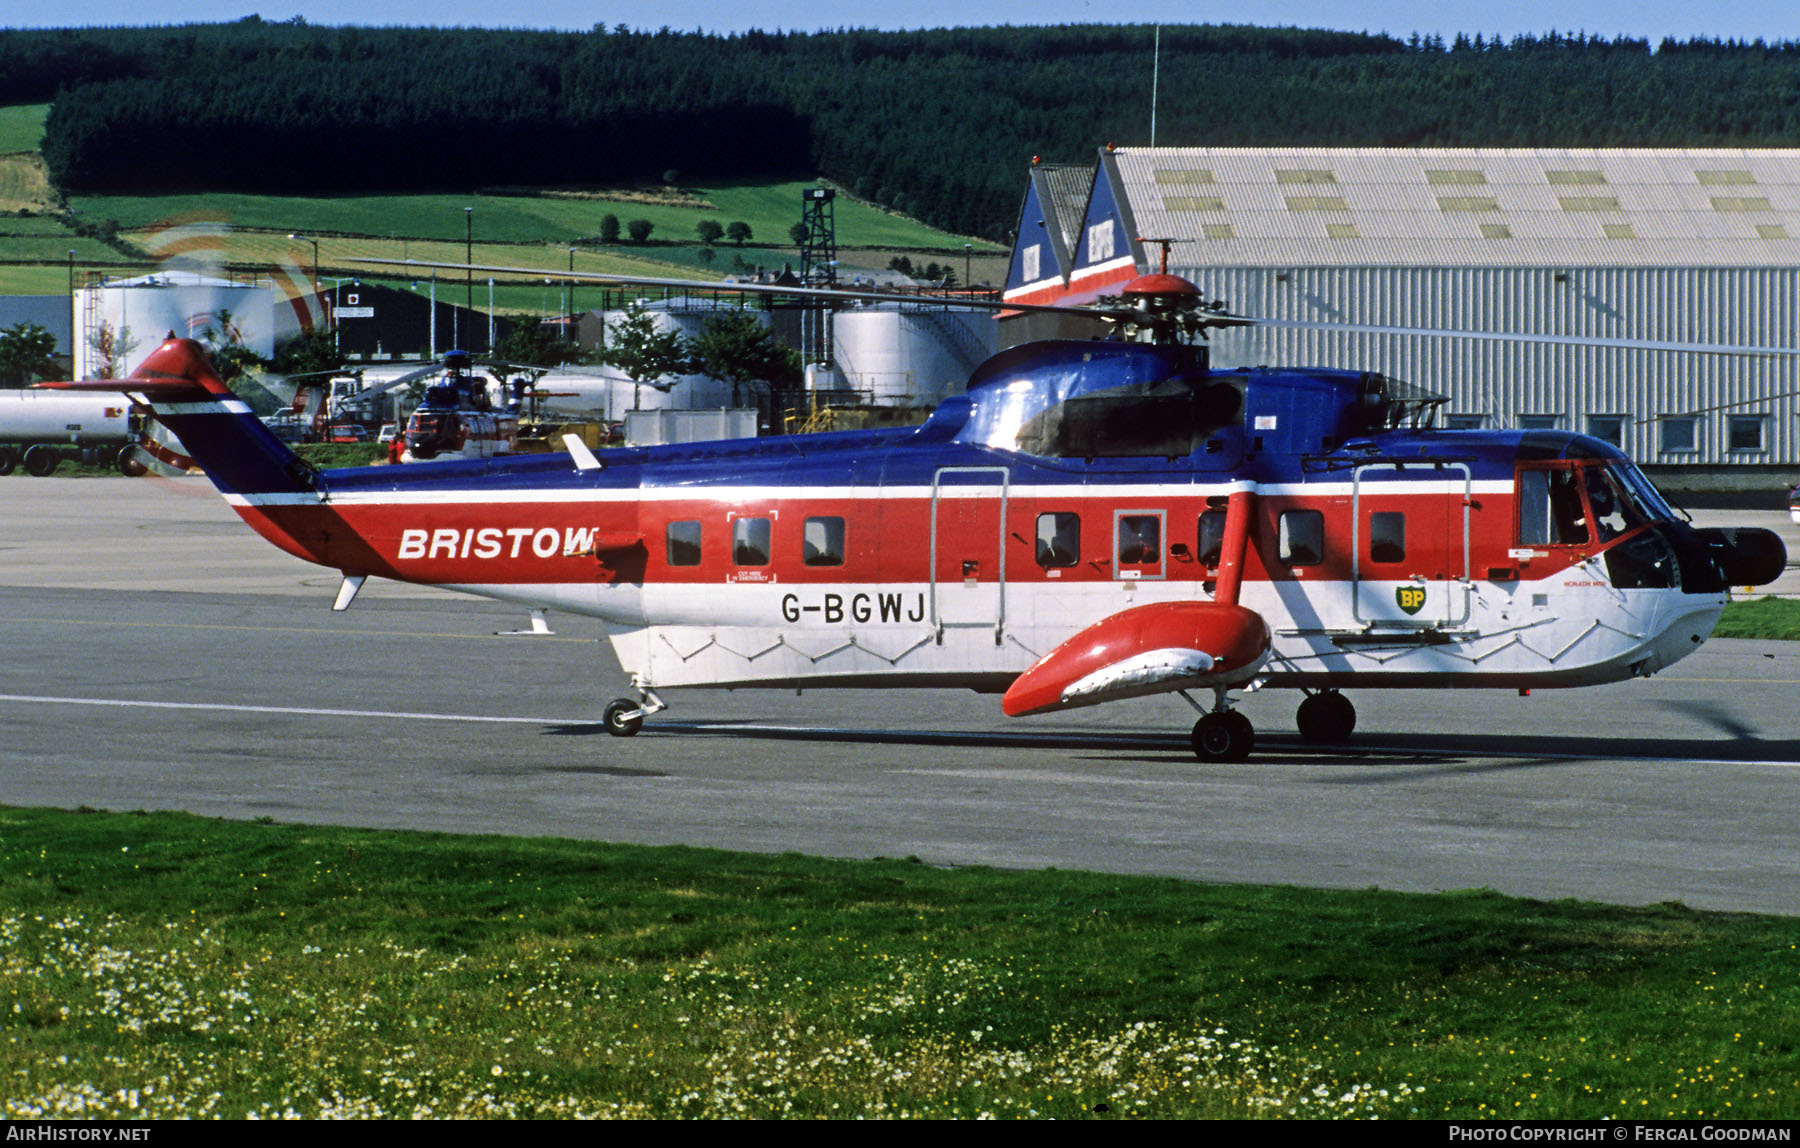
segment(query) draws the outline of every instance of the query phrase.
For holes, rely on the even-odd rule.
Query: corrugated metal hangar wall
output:
[[[1269,319],[1442,330],[1788,348],[1800,343],[1800,151],[1738,150],[1121,149],[1100,154],[1084,204],[1068,190],[1069,173],[1034,170],[1022,212],[1008,299],[1089,301],[1156,267],[1167,239],[1170,268],[1241,313]],[[1216,363],[1346,367],[1383,372],[1450,396],[1442,422],[1493,427],[1554,426],[1612,439],[1640,461],[1752,484],[1786,481],[1770,472],[1800,467],[1800,355],[1720,354],[1454,337],[1263,327],[1215,335]]]

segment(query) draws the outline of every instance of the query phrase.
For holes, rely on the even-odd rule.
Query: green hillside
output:
[[[470,207],[475,237],[482,242],[558,244],[598,238],[603,216],[613,213],[622,223],[640,218],[653,224],[652,239],[661,242],[698,243],[694,226],[702,219],[749,223],[756,243],[788,246],[788,230],[800,220],[803,180],[686,189],[679,194],[660,188],[613,193],[557,191],[529,194],[384,194],[299,197],[218,193],[144,196],[76,195],[70,205],[87,218],[116,220],[125,230],[141,230],[170,220],[198,218],[226,221],[236,228],[307,233],[463,241]],[[834,204],[839,245],[961,252],[965,240],[842,195]],[[980,250],[999,250],[998,245],[977,240]]]
[[[43,139],[45,119],[51,105],[46,103],[0,107],[0,155],[22,152],[37,152]]]

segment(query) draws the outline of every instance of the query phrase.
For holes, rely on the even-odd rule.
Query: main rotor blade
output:
[[[1800,356],[1800,348],[1787,348],[1565,335],[1509,333],[1340,323],[1327,321],[1261,319],[1253,320],[1253,325],[1293,329],[1308,329],[1357,333],[1460,338],[1474,340],[1670,351],[1677,352],[1763,356]]]
[[[775,297],[789,297],[830,301],[918,303],[994,311],[1023,311],[1090,316],[1103,315],[1092,308],[931,295],[902,294],[873,289],[805,287],[646,277],[590,272],[574,272],[522,267],[462,264],[368,258],[352,258],[351,262],[387,266],[511,274],[553,281],[677,289]]]

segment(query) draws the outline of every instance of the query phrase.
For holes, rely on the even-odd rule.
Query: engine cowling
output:
[[[1078,707],[1187,688],[1238,686],[1256,676],[1271,654],[1271,637],[1263,616],[1239,605],[1216,602],[1188,601],[1149,604],[1116,613],[1084,629],[1048,653],[1011,684],[1001,702],[1004,713],[1017,716]]]

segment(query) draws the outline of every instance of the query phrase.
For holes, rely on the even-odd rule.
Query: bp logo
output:
[[[1397,604],[1402,611],[1408,615],[1416,615],[1424,606],[1426,599],[1426,590],[1419,586],[1402,586],[1396,588],[1395,594]]]

